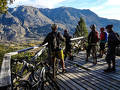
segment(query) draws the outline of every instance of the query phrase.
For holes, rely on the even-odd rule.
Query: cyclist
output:
[[[96,25],[94,24],[90,26],[91,30],[91,31],[88,36],[88,42],[87,53],[86,62],[88,62],[88,58],[90,55],[91,50],[92,50],[93,62],[93,64],[97,64],[96,50],[96,46],[98,41],[99,41],[98,32],[96,29]]]
[[[104,70],[104,72],[111,72],[111,71],[116,71],[116,68],[115,68],[115,48],[116,48],[116,41],[117,41],[117,38],[115,32],[113,31],[113,25],[108,25],[106,26],[107,32],[110,34],[108,35],[108,50],[107,50],[107,54],[105,59],[108,65],[108,68]],[[112,65],[111,65],[112,62]],[[112,66],[112,67],[111,67]]]
[[[64,57],[63,51],[60,49],[60,41],[64,41],[64,39],[62,35],[61,36],[60,32],[57,32],[57,30],[58,26],[56,24],[52,24],[51,26],[52,32],[48,33],[48,34],[44,40],[44,43],[43,41],[42,45],[46,43],[48,43],[48,57],[50,60],[49,61],[49,65],[53,65],[53,62],[57,61],[56,60],[56,58],[59,58],[61,60],[62,66],[62,72],[65,72]]]
[[[107,32],[106,34],[105,30],[103,26],[101,29],[100,27],[100,33],[101,31],[100,36],[100,53],[98,57],[102,58],[102,57],[104,53],[105,45],[107,41]]]

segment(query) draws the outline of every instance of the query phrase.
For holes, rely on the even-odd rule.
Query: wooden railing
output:
[[[0,87],[8,86],[11,85],[11,56],[24,52],[28,51],[29,50],[39,48],[40,46],[33,46],[35,47],[30,47],[25,49],[19,50],[15,52],[6,53],[4,56],[1,68],[0,77]],[[37,51],[37,55],[36,53],[35,56],[31,59],[34,60],[42,54],[46,47],[47,43],[41,46],[44,47],[38,52]],[[79,40],[85,38],[83,37],[80,37],[76,38],[72,38],[71,41]]]

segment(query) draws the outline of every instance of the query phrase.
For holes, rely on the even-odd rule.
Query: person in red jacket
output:
[[[105,30],[103,26],[101,29],[100,27],[100,33],[101,31],[100,36],[100,52],[99,56],[101,59],[104,53],[105,45],[107,41],[107,32],[106,34]]]

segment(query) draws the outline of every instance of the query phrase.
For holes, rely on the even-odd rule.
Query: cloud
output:
[[[20,5],[23,5],[32,6],[40,8],[55,8],[55,4],[56,5],[66,0],[15,0],[15,2],[11,5],[8,6],[13,7]]]
[[[120,15],[119,17],[120,14],[119,9],[120,11],[120,7],[106,7],[108,8],[104,8],[98,11],[93,11],[95,12],[100,16],[112,19],[116,19],[120,20]]]
[[[113,6],[120,5],[120,0],[107,0],[106,6],[107,5],[112,5]]]
[[[120,0],[107,0],[107,1],[100,5],[91,7],[89,9],[96,13],[97,14],[102,17],[104,17],[112,19],[116,19],[120,20],[120,16],[119,18],[120,12],[119,13],[120,7]]]
[[[77,8],[80,9],[89,9],[91,10],[100,16],[108,18],[117,19],[119,19],[120,21],[120,15],[119,17],[120,13],[119,14],[120,6],[120,0],[83,0],[85,1],[81,0],[15,0],[15,2],[11,5],[8,6],[13,7],[20,5],[24,5],[36,7],[41,8],[54,8],[62,6],[71,7]]]

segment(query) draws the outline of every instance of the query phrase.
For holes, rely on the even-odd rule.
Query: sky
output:
[[[89,9],[97,14],[98,16],[111,19],[115,19],[120,20],[120,0],[15,0],[15,2],[11,5],[8,6],[11,7],[16,7],[20,5],[31,6],[39,8],[50,8],[50,9],[59,7],[63,6],[67,7],[71,7],[79,9]]]

